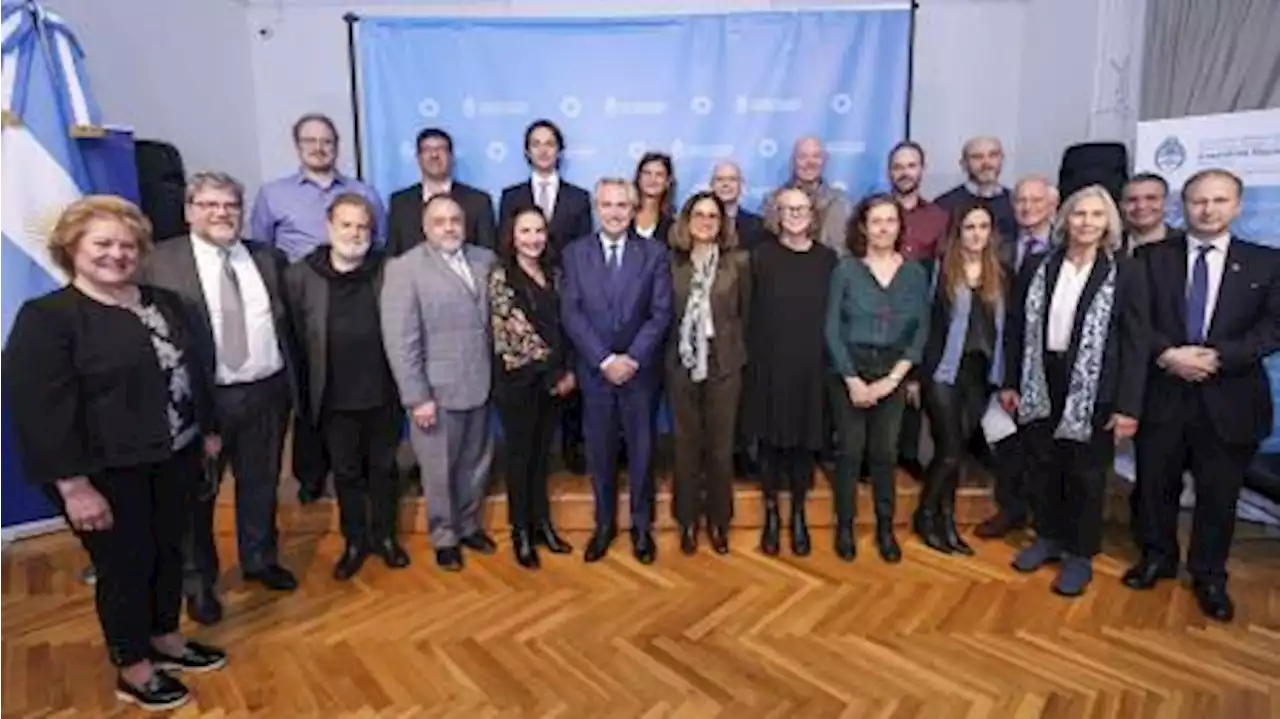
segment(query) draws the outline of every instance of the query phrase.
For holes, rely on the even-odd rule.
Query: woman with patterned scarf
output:
[[[1145,280],[1140,267],[1122,254],[1123,227],[1114,201],[1103,187],[1094,184],[1075,193],[1064,202],[1055,224],[1053,250],[1025,264],[1018,278],[1005,334],[1005,379],[1000,401],[1025,430],[1034,505],[1035,542],[1017,555],[1013,567],[1028,574],[1050,563],[1061,563],[1060,571],[1052,586],[1053,592],[1070,597],[1082,595],[1092,578],[1092,558],[1100,549],[1106,482],[1113,464],[1115,443],[1136,434],[1149,355],[1145,313]]]
[[[674,513],[681,530],[681,549],[686,556],[696,553],[699,522],[705,517],[711,546],[720,555],[728,552],[728,532],[733,510],[733,448],[743,369],[746,362],[745,332],[751,293],[750,267],[747,253],[737,248],[737,237],[720,198],[706,190],[693,195],[684,205],[668,240],[673,252],[671,264],[674,305],[679,311],[674,330],[670,337],[666,360],[667,391],[676,429],[675,454]]]

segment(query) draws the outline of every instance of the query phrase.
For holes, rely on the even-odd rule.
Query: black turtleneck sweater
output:
[[[329,289],[327,341],[327,366],[324,403],[327,410],[350,411],[373,409],[395,401],[394,383],[385,356],[380,327],[380,317],[375,279],[380,268],[381,258],[371,252],[361,266],[350,272],[340,273],[331,266],[328,246],[322,246],[305,259],[315,271],[327,281]]]

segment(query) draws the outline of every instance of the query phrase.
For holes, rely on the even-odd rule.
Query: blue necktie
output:
[[[1208,252],[1213,249],[1213,245],[1202,245],[1197,248],[1198,253],[1193,266],[1188,290],[1186,316],[1187,342],[1194,344],[1201,344],[1205,341],[1206,327],[1206,315],[1209,283],[1207,257]]]
[[[621,265],[620,259],[621,249],[619,242],[610,243],[607,258],[607,264],[611,274],[615,274]]]

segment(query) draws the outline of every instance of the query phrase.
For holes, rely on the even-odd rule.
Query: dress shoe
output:
[[[540,567],[540,562],[530,531],[524,528],[515,528],[512,534],[512,544],[517,563],[521,566],[528,569],[536,569]]]
[[[461,538],[460,541],[461,546],[482,555],[491,555],[495,553],[497,549],[497,545],[495,541],[482,530],[476,532]]]
[[[205,626],[215,625],[221,621],[223,616],[223,608],[212,587],[203,587],[195,591],[186,594],[186,611],[189,617],[198,624]]]
[[[603,530],[597,530],[592,536],[584,553],[584,561],[588,563],[598,562],[607,556],[611,544],[616,535],[613,531]]]
[[[952,554],[953,552],[944,534],[941,519],[938,515],[931,512],[917,513],[913,516],[913,523],[917,535],[925,546],[937,552],[945,554]]]
[[[877,522],[876,541],[878,551],[883,561],[892,564],[900,563],[902,559],[902,552],[894,534],[893,526],[891,521],[881,520]]]
[[[1011,517],[1001,512],[999,512],[981,523],[975,529],[975,536],[984,539],[997,539],[1005,537],[1010,533],[1026,526],[1026,517]]]
[[[367,551],[361,543],[355,542],[348,542],[344,551],[335,566],[333,572],[334,578],[340,581],[350,580],[362,567],[367,556]]]
[[[148,680],[138,687],[125,681],[122,676],[118,678],[115,693],[119,700],[135,704],[147,711],[165,711],[174,709],[187,703],[190,698],[190,692],[180,681],[161,670],[156,670]]]
[[[1177,578],[1177,566],[1157,558],[1143,557],[1138,563],[1126,571],[1122,578],[1123,585],[1134,590],[1148,590],[1154,588],[1160,580]]]
[[[1050,563],[1061,561],[1062,557],[1062,550],[1058,543],[1049,539],[1037,538],[1033,544],[1020,551],[1016,556],[1012,564],[1013,568],[1022,573],[1031,573]]]
[[[687,556],[691,556],[697,553],[697,527],[696,526],[687,526],[681,528],[681,537],[680,544],[682,553]]]
[[[765,515],[761,533],[760,548],[763,553],[770,556],[778,556],[780,549],[780,542],[781,522],[779,505],[775,494],[771,496],[767,494],[765,500]]]
[[[442,570],[450,572],[458,572],[462,570],[463,566],[463,557],[461,549],[457,546],[440,548],[436,550],[436,560],[438,565]]]
[[[796,556],[808,556],[811,552],[811,538],[806,518],[803,503],[793,508],[791,530],[791,545],[792,553]]]
[[[856,556],[856,541],[852,523],[842,523],[837,527],[835,536],[834,549],[837,557],[846,562],[852,562]]]
[[[656,545],[651,533],[647,531],[633,532],[632,536],[634,556],[641,564],[649,565],[653,564],[656,559],[657,553]]]
[[[1224,583],[1216,582],[1205,583],[1197,582],[1192,586],[1200,610],[1205,616],[1216,621],[1231,622],[1234,617],[1234,605],[1227,591]]]
[[[945,510],[940,519],[945,546],[953,553],[965,556],[974,556],[976,551],[961,537],[955,522],[954,512]]]
[[[403,568],[409,566],[410,562],[410,557],[395,537],[390,537],[381,541],[373,548],[373,552],[382,557],[387,567],[395,569]]]
[[[1065,555],[1062,561],[1062,566],[1058,576],[1052,584],[1050,589],[1056,594],[1066,597],[1077,597],[1083,594],[1091,582],[1093,575],[1091,558],[1074,555]]]
[[[573,546],[559,536],[550,521],[545,521],[538,524],[533,533],[533,540],[535,544],[539,544],[545,547],[553,554],[570,554],[573,550]]]
[[[720,555],[727,555],[729,551],[728,529],[723,527],[711,526],[708,531],[709,539],[714,552]]]
[[[188,640],[180,653],[175,655],[162,652],[153,646],[150,657],[151,664],[157,669],[169,672],[178,672],[201,673],[219,670],[227,664],[227,655],[224,650]]]
[[[297,580],[291,572],[280,565],[268,565],[259,570],[243,572],[243,580],[257,582],[269,589],[276,591],[295,591],[298,586]]]

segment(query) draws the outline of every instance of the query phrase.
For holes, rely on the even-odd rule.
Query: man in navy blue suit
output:
[[[584,403],[584,427],[588,471],[592,476],[596,502],[595,531],[584,555],[587,563],[603,559],[617,533],[617,442],[620,426],[627,450],[631,517],[631,534],[636,560],[649,565],[657,556],[652,532],[654,493],[652,470],[654,419],[661,381],[663,345],[671,318],[672,290],[667,246],[629,231],[635,208],[635,189],[627,180],[610,178],[598,181],[594,194],[601,231],[572,241],[564,250],[561,307],[563,328],[578,357],[578,375]]]

